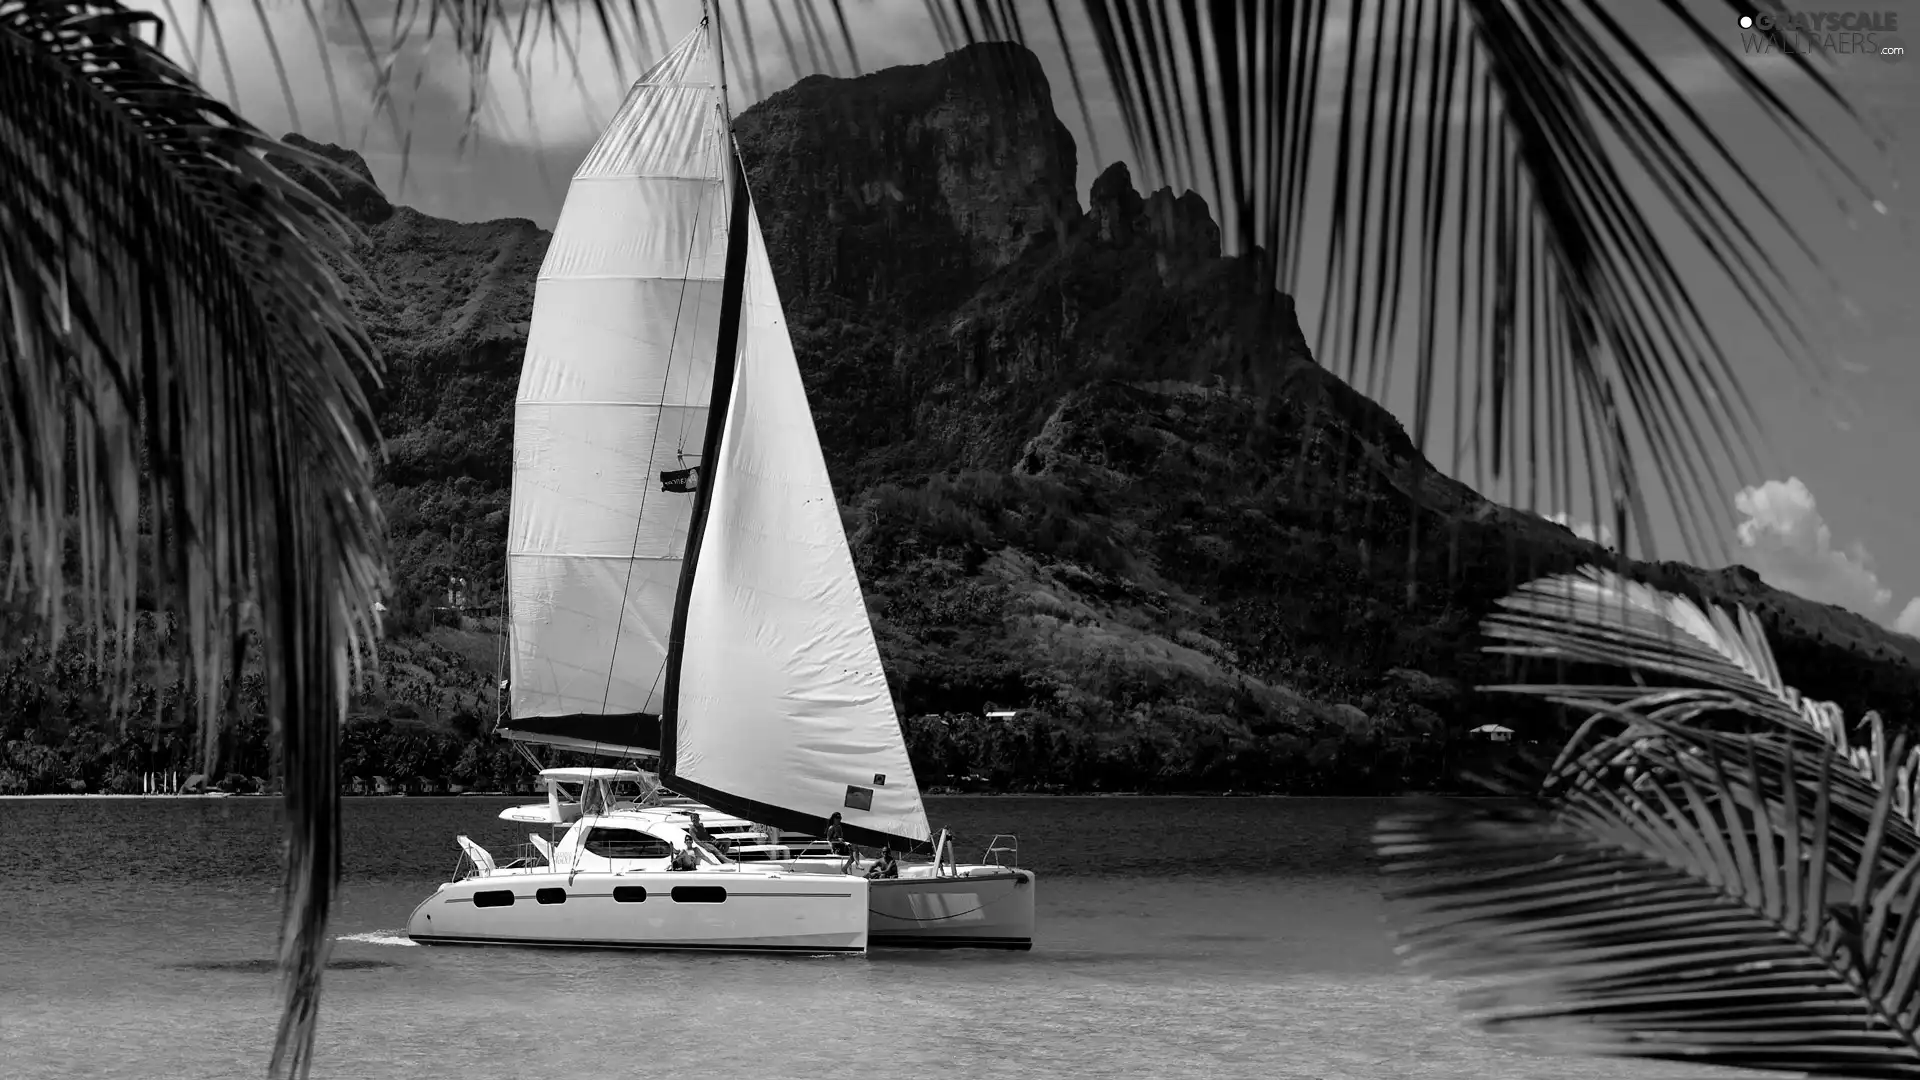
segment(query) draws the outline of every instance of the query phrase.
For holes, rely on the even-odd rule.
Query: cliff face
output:
[[[1430,468],[1388,413],[1315,364],[1287,297],[1253,294],[1251,266],[1220,256],[1220,232],[1198,195],[1137,191],[1123,166],[1104,171],[1083,210],[1074,191],[1075,155],[1036,60],[1011,46],[974,46],[928,66],[890,69],[851,81],[811,77],[742,114],[736,129],[866,592],[922,777],[993,768],[1006,783],[1367,790],[1430,782],[1453,735],[1495,716],[1526,727],[1550,722],[1465,688],[1505,677],[1481,652],[1473,627],[1512,583],[1602,557],[1600,550],[1538,517],[1493,506]],[[503,560],[515,383],[545,234],[523,220],[465,224],[430,219],[350,184],[342,197],[368,234],[358,298],[390,365],[378,402],[391,456],[382,476],[396,552],[393,683],[369,708],[484,709],[498,645],[484,632],[434,628],[429,612],[457,579],[470,609],[497,601]],[[1747,573],[1655,564],[1635,572],[1664,587],[1759,608],[1795,682],[1849,707],[1911,708],[1916,646],[1853,616],[1768,589]],[[1032,710],[1013,728],[973,731],[952,715],[994,704]]]
[[[1051,108],[1039,62],[1028,53],[975,47],[922,67],[896,68],[848,81],[812,76],[737,118],[736,133],[753,160],[753,188],[769,250],[785,291],[843,298],[854,306],[924,314],[944,308],[983,278],[1070,227],[1080,215],[1074,195],[1075,144]]]

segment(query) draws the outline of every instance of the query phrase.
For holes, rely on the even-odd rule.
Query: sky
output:
[[[1695,246],[1670,235],[1676,271],[1698,291],[1702,316],[1721,337],[1757,412],[1765,454],[1724,492],[1720,559],[1744,562],[1773,584],[1920,636],[1920,337],[1920,248],[1911,178],[1920,176],[1920,57],[1893,63],[1864,55],[1835,55],[1823,69],[1889,144],[1881,150],[1777,55],[1743,54],[1746,64],[1829,138],[1871,191],[1842,200],[1831,174],[1816,170],[1739,91],[1732,77],[1651,0],[1620,0],[1608,9],[1643,37],[1642,45],[1700,114],[1755,171],[1838,283],[1831,292],[1811,273],[1796,278],[1821,370],[1812,378],[1789,362]],[[624,63],[611,56],[592,22],[565,23],[517,67],[497,61],[477,84],[442,28],[429,43],[423,19],[397,33],[393,0],[360,0],[357,25],[339,0],[214,0],[219,42],[194,19],[177,25],[173,48],[207,57],[202,81],[271,133],[293,130],[360,150],[390,198],[435,215],[468,221],[520,216],[551,228],[571,174],[641,68],[699,23],[697,0],[642,1],[641,34],[623,26]],[[728,0],[730,97],[736,111],[810,73],[852,74],[840,29],[823,3],[817,25],[792,0]],[[1128,146],[1119,106],[1078,3],[1060,4],[1087,101],[1084,115],[1071,87],[1064,53],[1042,3],[1017,0],[1028,39],[1049,75],[1056,109],[1079,147],[1080,193],[1111,161],[1126,161],[1141,188],[1164,180]],[[925,0],[844,0],[860,71],[928,61],[947,51]],[[1612,530],[1595,526],[1586,484],[1561,492],[1492,481],[1447,417],[1435,417],[1425,449],[1435,463],[1503,502],[1527,505],[1608,543]],[[1397,373],[1382,386],[1352,375],[1413,429],[1412,344],[1404,338],[1391,347]],[[1863,12],[1907,19],[1904,36],[1920,45],[1920,7],[1907,0],[1863,7],[1810,0],[1794,9],[1820,13]],[[1308,273],[1294,286],[1308,340],[1318,348],[1332,331],[1316,324],[1322,276]],[[1725,3],[1691,0],[1690,10],[1738,51],[1742,34]],[[1657,501],[1654,514],[1655,557],[1685,558],[1675,513]],[[377,69],[368,62],[368,43],[391,58],[392,109],[373,106]],[[1311,224],[1296,241],[1314,268],[1329,234]],[[1355,29],[1346,12],[1335,10],[1328,55]],[[1324,95],[1317,120],[1330,134],[1339,111]],[[1450,395],[1456,368],[1441,366],[1439,395]],[[1738,202],[1760,229],[1759,204]]]

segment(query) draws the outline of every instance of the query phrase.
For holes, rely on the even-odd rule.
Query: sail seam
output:
[[[634,531],[626,577],[623,583],[620,608],[609,656],[601,708],[604,712],[610,699],[612,682],[631,589],[633,566],[640,561],[638,547],[645,519],[645,508],[652,486],[643,483],[640,494],[640,505],[636,510]],[[673,369],[673,359],[684,314],[690,276],[682,276],[675,317],[666,357],[666,368],[662,373],[662,386],[668,385]],[[705,216],[707,200],[703,198],[695,215],[693,226],[689,231],[686,253],[683,260],[683,270],[690,275],[694,256],[695,242],[699,235],[699,223]],[[660,420],[664,419],[664,408],[660,408],[653,429],[648,456],[648,471],[652,472],[660,440]],[[704,296],[704,280],[699,295]]]

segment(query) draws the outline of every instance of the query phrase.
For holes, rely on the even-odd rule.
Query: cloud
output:
[[[1687,98],[1715,94],[1729,94],[1740,91],[1740,84],[1722,61],[1704,48],[1696,46],[1686,52],[1663,58],[1657,66],[1681,97]],[[1798,70],[1792,57],[1778,53],[1743,53],[1738,56],[1739,62],[1758,78],[1771,81]],[[1656,83],[1636,72],[1635,78],[1645,93],[1658,94]]]
[[[1846,608],[1902,632],[1920,636],[1920,597],[1895,614],[1893,592],[1879,581],[1871,554],[1858,542],[1844,549],[1835,546],[1832,533],[1807,485],[1796,477],[1785,481],[1771,480],[1743,489],[1735,497],[1735,508],[1745,517],[1736,530],[1742,561],[1771,585],[1812,600]]]
[[[1564,510],[1548,517],[1547,519],[1568,529],[1580,538],[1610,548],[1614,547],[1614,537],[1610,528],[1603,523],[1597,526],[1583,519],[1573,518]]]
[[[1892,628],[1898,632],[1920,638],[1920,596],[1910,601],[1893,622]]]

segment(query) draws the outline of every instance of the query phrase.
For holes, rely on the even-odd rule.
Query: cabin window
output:
[[[585,849],[595,855],[611,859],[663,859],[671,857],[673,849],[667,841],[632,830],[596,827],[589,832],[584,842]]]
[[[568,898],[564,888],[556,887],[540,888],[536,892],[536,899],[539,904],[546,905],[564,904]]]
[[[487,890],[476,892],[473,896],[474,907],[499,907],[512,906],[515,901],[514,893],[510,890]]]
[[[678,903],[724,903],[727,896],[725,888],[721,886],[677,886],[672,889],[672,899]]]
[[[616,886],[613,891],[613,897],[616,902],[623,903],[639,903],[647,900],[647,890],[642,886]]]

